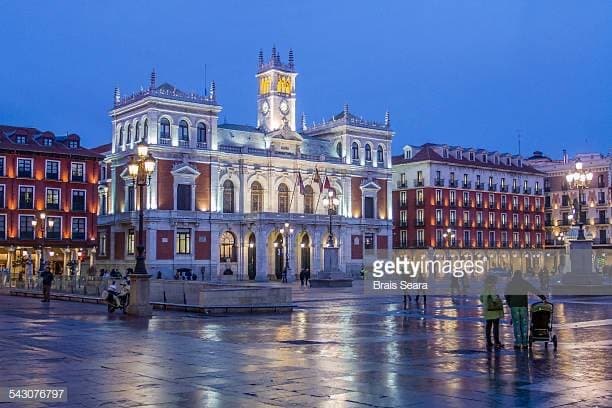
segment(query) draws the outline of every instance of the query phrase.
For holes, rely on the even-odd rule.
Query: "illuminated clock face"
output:
[[[282,114],[285,115],[289,112],[289,105],[287,101],[288,100],[283,99],[280,103],[280,104],[279,108]]]
[[[264,100],[262,104],[261,109],[262,114],[267,115],[270,109],[270,108],[269,104],[267,100]]]

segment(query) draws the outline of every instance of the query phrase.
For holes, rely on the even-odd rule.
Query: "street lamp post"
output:
[[[566,175],[566,180],[570,189],[578,189],[578,209],[577,213],[579,229],[577,240],[585,240],[583,221],[581,216],[582,208],[582,197],[585,189],[588,189],[593,177],[593,173],[585,170],[581,162],[576,162],[575,167],[576,172],[572,172]],[[576,217],[574,217],[574,221],[576,222]]]
[[[329,235],[327,245],[330,249],[334,247],[334,240],[332,230],[332,214],[336,211],[339,204],[340,203],[338,198],[336,198],[333,190],[328,190],[328,197],[323,198],[323,205],[328,208],[329,222]]]
[[[152,310],[149,301],[149,281],[150,275],[147,274],[145,262],[145,245],[143,237],[144,233],[144,219],[145,197],[146,188],[150,183],[152,174],[155,169],[155,162],[152,155],[148,151],[148,146],[142,143],[137,146],[137,154],[132,156],[128,168],[128,172],[138,192],[139,202],[138,225],[138,238],[136,262],[135,268],[132,274],[130,274],[130,303],[128,307],[128,313],[141,316],[151,316]]]
[[[285,222],[284,227],[280,229],[280,232],[283,236],[283,240],[285,244],[285,265],[283,273],[282,282],[286,283],[290,274],[289,253],[289,242],[294,232],[294,228],[290,228],[290,224],[287,222]]]
[[[45,212],[41,212],[32,220],[32,224],[34,231],[34,238],[35,244],[39,237],[39,231],[40,233],[40,239],[39,246],[40,250],[39,267],[39,273],[43,272],[45,268],[44,255],[44,240],[45,236],[46,226],[53,227],[54,221],[50,219],[47,220]]]

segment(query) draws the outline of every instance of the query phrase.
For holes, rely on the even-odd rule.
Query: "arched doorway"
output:
[[[249,238],[248,244],[247,259],[247,264],[248,280],[254,280],[256,276],[256,248],[255,235],[251,234]]]
[[[275,275],[278,280],[282,279],[282,274],[284,266],[284,247],[283,236],[279,233],[276,239],[273,244],[274,248],[274,267]]]
[[[310,271],[310,240],[308,234],[304,233],[300,243],[300,271]]]

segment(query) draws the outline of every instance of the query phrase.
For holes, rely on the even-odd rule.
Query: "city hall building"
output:
[[[169,278],[178,273],[195,273],[199,279],[258,280],[279,279],[286,263],[292,276],[307,268],[314,277],[323,268],[323,248],[328,239],[330,220],[326,197],[331,194],[340,201],[336,208],[331,208],[331,224],[335,245],[340,247],[340,268],[348,275],[360,273],[366,250],[385,249],[391,245],[391,144],[393,135],[387,112],[382,123],[367,121],[350,112],[348,105],[328,120],[308,127],[302,114],[299,129],[296,123],[296,72],[292,51],[284,64],[274,48],[268,61],[259,52],[256,100],[257,113],[255,125],[219,123],[220,106],[214,81],[205,95],[184,92],[167,83],[159,84],[153,72],[148,89],[123,98],[116,89],[114,105],[110,113],[113,131],[111,143],[98,149],[105,152],[98,192],[100,202],[98,224],[98,267],[126,269],[135,265],[139,201],[126,167],[140,142],[146,143],[157,164],[146,192],[144,218],[147,268],[149,273]]]

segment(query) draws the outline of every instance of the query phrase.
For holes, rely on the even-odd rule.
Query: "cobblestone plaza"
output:
[[[612,371],[609,356],[612,343],[611,297],[556,299],[555,328],[560,339],[557,352],[535,343],[532,352],[512,350],[512,327],[506,324],[501,327],[506,350],[486,352],[478,302],[471,298],[454,301],[448,298],[429,298],[425,308],[412,302],[404,311],[401,297],[364,297],[361,287],[339,290],[294,288],[293,297],[298,307],[292,314],[245,314],[218,316],[157,311],[150,320],[107,314],[104,306],[56,301],[46,304],[34,299],[0,295],[0,349],[2,386],[68,387],[68,401],[55,406],[86,407],[272,407],[276,406],[329,407],[485,407],[497,406],[588,407],[612,405]],[[27,407],[52,406],[41,403],[30,403]]]

